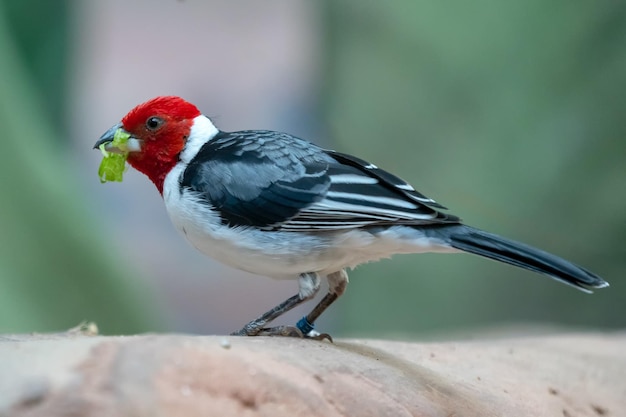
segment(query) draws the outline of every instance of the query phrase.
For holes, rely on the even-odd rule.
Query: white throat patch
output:
[[[194,158],[200,149],[205,143],[213,138],[219,131],[213,124],[210,119],[203,115],[201,115],[194,118],[189,137],[188,137],[184,148],[180,155],[180,161],[187,164]]]

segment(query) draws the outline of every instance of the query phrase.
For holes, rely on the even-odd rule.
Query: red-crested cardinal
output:
[[[176,228],[201,252],[232,267],[278,279],[298,278],[299,292],[243,327],[235,335],[286,335],[312,337],[329,337],[314,330],[313,323],[345,290],[348,282],[347,268],[400,253],[444,252],[468,252],[540,273],[587,292],[592,288],[604,288],[609,284],[593,273],[555,255],[463,224],[457,216],[443,212],[446,208],[418,192],[408,183],[370,163],[350,155],[328,150],[288,134],[264,130],[222,132],[192,104],[178,97],[164,96],[155,98],[137,106],[100,138],[95,147],[104,144],[106,150],[116,152],[112,142],[116,130],[121,129],[131,135],[123,151],[129,152],[127,162],[151,180],[162,195],[168,213]],[[297,325],[266,328],[267,324],[304,301],[313,298],[320,289],[320,276],[326,276],[330,291]]]

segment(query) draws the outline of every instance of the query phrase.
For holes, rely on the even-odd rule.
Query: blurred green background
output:
[[[609,329],[626,327],[626,3],[602,1],[450,2],[268,1],[262,10],[280,21],[282,33],[263,23],[258,7],[247,1],[229,7],[226,2],[168,1],[138,2],[125,17],[133,25],[116,22],[127,3],[116,0],[97,12],[71,1],[4,0],[0,2],[0,117],[4,142],[1,172],[0,332],[52,331],[68,328],[85,319],[96,321],[106,334],[154,331],[226,332],[296,292],[296,284],[237,277],[193,258],[194,269],[166,248],[137,257],[124,254],[125,242],[143,232],[120,235],[114,223],[132,211],[161,210],[156,193],[144,179],[105,186],[131,190],[128,195],[90,194],[85,189],[97,186],[97,154],[84,164],[86,150],[133,105],[141,102],[128,92],[140,88],[148,97],[166,93],[182,94],[225,123],[239,111],[263,116],[264,125],[249,126],[233,120],[231,129],[266,128],[291,132],[344,152],[353,153],[403,177],[472,225],[549,250],[596,272],[612,284],[592,297],[528,272],[467,255],[400,256],[356,269],[346,294],[319,323],[336,334],[378,337],[411,337],[473,329],[552,325]],[[107,85],[105,71],[88,73],[89,68],[118,68],[146,76]],[[268,292],[254,309],[233,320],[234,311],[258,294],[247,285],[260,285]],[[162,278],[150,279],[150,260],[171,256],[172,267]],[[193,46],[173,40],[182,25],[198,31]],[[77,134],[77,127],[109,105],[112,113]],[[219,288],[201,287],[211,273],[224,277]],[[103,85],[109,90],[101,101],[83,91]],[[265,73],[278,79],[268,92],[260,88]],[[184,247],[173,235],[158,235],[157,240]],[[163,34],[159,41],[149,41],[137,33]],[[220,308],[218,290],[233,296]],[[143,209],[143,189],[150,191],[149,209]],[[112,47],[106,42],[117,35],[124,47]],[[218,86],[224,83],[224,91],[202,98]],[[202,37],[207,25],[219,36]],[[244,102],[259,103],[255,109],[246,109]],[[164,12],[162,21],[150,14]],[[124,93],[124,105],[114,100]],[[220,79],[224,67],[229,78]],[[176,49],[185,60],[172,55]],[[279,60],[270,57],[278,49]]]

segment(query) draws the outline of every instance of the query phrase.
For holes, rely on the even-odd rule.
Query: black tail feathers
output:
[[[557,280],[575,287],[585,292],[591,293],[590,288],[606,288],[609,284],[600,277],[589,271],[557,256],[522,243],[514,241],[477,229],[463,225],[448,225],[438,229],[437,234],[444,238],[454,248],[470,253],[479,255],[516,266],[547,275]]]

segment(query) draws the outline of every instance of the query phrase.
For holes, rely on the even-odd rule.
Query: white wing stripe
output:
[[[404,184],[399,184],[394,186],[396,187],[403,190],[408,191],[415,191],[415,189],[410,185],[406,183]]]
[[[427,214],[416,212],[399,211],[374,207],[361,206],[357,204],[352,204],[334,201],[328,199],[324,199],[307,208],[302,214],[306,216],[306,212],[321,212],[333,215],[333,212],[356,212],[364,215],[380,217],[382,219],[388,218],[392,220],[408,219],[415,220],[432,219],[436,217],[436,212]]]
[[[357,201],[362,201],[373,202],[396,207],[408,209],[416,209],[419,207],[414,204],[407,201],[393,198],[369,195],[365,195],[346,192],[328,191],[325,197],[332,198],[337,198],[348,199]]]
[[[376,184],[379,182],[376,178],[355,174],[338,174],[336,175],[331,175],[330,177],[331,183],[336,184]]]

